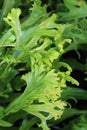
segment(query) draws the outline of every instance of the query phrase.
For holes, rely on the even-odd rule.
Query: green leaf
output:
[[[55,122],[60,123],[64,121],[65,120],[77,115],[78,117],[78,115],[82,115],[87,114],[87,110],[80,110],[72,108],[66,108],[64,111],[63,115],[61,116],[60,120],[55,121]]]
[[[18,9],[14,9],[14,8],[10,11],[12,12],[8,14],[7,18],[4,18],[5,21],[11,26],[15,33],[17,38],[16,41],[17,39],[17,44],[16,42],[17,45],[15,46],[19,47],[20,37],[22,34],[21,27],[19,19],[20,13],[21,15],[21,11],[18,7]]]
[[[26,116],[22,123],[19,130],[23,130],[27,129],[25,130],[34,129],[32,127],[36,122],[37,124],[38,119],[36,118],[27,119],[27,118]],[[39,129],[39,128],[38,127],[38,129]]]
[[[66,89],[65,87],[62,93],[62,97],[60,97],[64,100],[67,100],[71,98],[71,99],[75,98],[77,100],[87,100],[87,91],[83,89],[77,88],[72,88],[74,87],[70,88],[72,87],[67,87]]]
[[[62,13],[61,12],[62,16],[61,20],[68,20],[80,18],[83,18],[87,16],[87,12],[86,14],[87,10],[87,5],[85,1],[84,0],[80,3],[82,4],[79,4],[79,1],[75,0],[69,0],[71,1],[65,0],[64,1],[65,5],[69,10],[69,12]]]
[[[7,127],[11,127],[12,125],[12,124],[6,121],[0,119],[0,126]]]
[[[4,19],[13,29],[18,36],[18,32],[20,35],[21,31],[21,28],[19,20],[19,17],[21,13],[21,10],[19,9],[14,9],[14,8],[10,11],[12,12],[8,14],[7,18],[4,18]]]
[[[15,47],[15,43],[14,40],[15,42],[15,37],[11,32],[11,30],[10,30],[5,33],[4,34],[1,38],[0,41],[0,48],[9,47]]]
[[[45,5],[46,6],[41,6],[41,1],[40,0],[36,1],[38,0],[34,0],[34,4],[33,5],[31,9],[30,7],[31,14],[30,12],[30,17],[26,17],[28,18],[22,23],[22,28],[25,29],[28,27],[30,27],[39,23],[44,20],[44,19],[48,17],[48,15],[46,9],[47,6]]]
[[[32,72],[28,73],[21,78],[26,81],[27,85],[27,86],[25,90],[22,95],[18,98],[11,104],[5,109],[4,114],[5,114],[4,116],[8,115],[9,113],[13,113],[18,111],[20,110],[24,110],[30,114],[32,114],[38,117],[42,121],[40,126],[45,130],[46,129],[48,129],[48,127],[46,123],[46,120],[48,120],[54,117],[55,121],[58,118],[60,118],[63,112],[64,108],[65,105],[66,107],[66,102],[59,100],[59,99],[61,95],[61,86],[58,85],[58,81],[57,72],[56,74],[54,70],[49,71],[45,70],[45,68],[46,67],[42,66],[38,68],[38,66],[35,66],[35,68]],[[47,116],[46,116],[40,112],[47,113]]]
[[[79,117],[74,119],[75,120],[71,120],[68,125],[67,125],[61,130],[68,130],[66,129],[77,130],[86,130],[87,128],[87,120],[86,116],[83,115]]]

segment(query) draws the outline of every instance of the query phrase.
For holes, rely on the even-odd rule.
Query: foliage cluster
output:
[[[85,86],[86,82],[87,64],[87,27],[87,2],[84,0],[62,0],[64,1],[58,0],[54,1],[50,0],[46,1],[36,0],[24,0],[26,1],[18,0],[1,0],[0,3],[1,12],[0,13],[0,61],[0,130],[41,130],[60,129],[65,130],[69,129],[74,130],[79,130],[84,127],[85,130],[87,129],[87,123],[86,125],[87,118],[86,116],[87,112],[85,107],[79,109],[76,105],[79,101],[86,102],[87,98],[87,91]],[[65,125],[62,129],[60,123],[64,122],[74,115],[80,116],[77,119],[70,122],[69,125]],[[83,76],[83,80],[79,79],[79,74]],[[82,124],[80,128],[78,124]],[[75,100],[74,104],[71,102]],[[76,126],[75,122],[78,122]],[[73,125],[72,129],[70,125]],[[70,108],[70,103],[71,105],[72,108]]]

